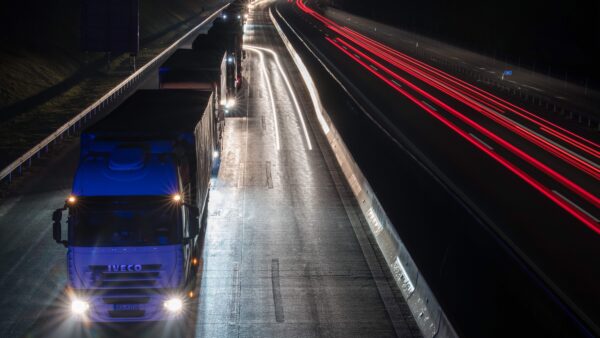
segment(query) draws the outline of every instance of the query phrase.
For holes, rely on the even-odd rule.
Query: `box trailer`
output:
[[[161,67],[159,77],[160,88],[165,89],[185,89],[208,90],[213,92],[213,100],[212,104],[214,109],[215,125],[215,147],[220,155],[222,148],[221,141],[225,125],[225,111],[232,108],[235,104],[236,100],[234,90],[227,88],[227,58],[225,52],[212,49],[194,50],[184,49],[180,49],[173,53],[170,57]]]

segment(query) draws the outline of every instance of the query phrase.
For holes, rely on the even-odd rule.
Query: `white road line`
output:
[[[493,150],[493,147],[488,144],[472,133],[469,133],[469,135],[480,143],[487,147],[488,149]]]
[[[280,140],[277,114],[271,83],[269,77],[266,71],[266,67],[264,59],[264,55],[262,51],[251,47],[245,47],[254,52],[258,53],[260,61],[261,67],[261,72],[266,81],[268,91],[274,120],[274,126],[276,142],[276,148],[279,152],[280,148]]]
[[[291,96],[297,113],[299,117],[308,148],[310,150],[312,150],[312,145],[307,129],[304,117],[297,98],[295,93],[287,76],[282,67],[278,54],[271,49],[262,47],[245,45],[245,48],[253,48],[259,50],[265,51],[269,53],[273,56],[279,72],[281,75]]]
[[[525,87],[535,90],[539,92],[543,92],[545,91],[541,89],[536,87],[531,86],[526,84],[522,84],[523,87]]]
[[[437,112],[437,109],[433,106],[427,102],[423,100],[421,100],[422,103],[431,109]]]
[[[600,223],[600,220],[584,209],[566,197],[555,190],[552,190],[553,193],[560,197],[567,202],[572,205],[580,211],[585,214],[597,223]]]
[[[522,130],[528,131],[532,134],[545,141],[560,149],[585,162],[596,168],[600,168],[600,164],[596,163],[595,161],[588,158],[575,152],[568,148],[556,142],[537,132],[514,120],[505,115],[497,114],[497,116],[514,125]]]

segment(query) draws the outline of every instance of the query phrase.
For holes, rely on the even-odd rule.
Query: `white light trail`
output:
[[[301,74],[306,86],[307,86],[318,120],[326,136],[329,133],[330,129],[327,122],[323,116],[322,107],[316,87],[311,76],[299,55],[296,52],[272,14],[271,8],[269,10],[269,14],[272,22],[279,34],[296,65]],[[293,32],[293,28],[288,25]]]
[[[258,6],[267,4],[272,2],[276,2],[273,0],[261,0],[259,1],[254,1],[252,2],[248,5],[249,9],[254,9],[254,7],[258,7]]]
[[[279,152],[280,148],[279,131],[277,114],[271,83],[268,75],[266,69],[263,52],[255,48],[251,47],[244,47],[258,54],[259,56],[261,68],[261,72],[266,81],[270,101],[273,114],[276,143],[276,148]]]
[[[245,48],[250,48],[264,51],[269,53],[273,56],[279,72],[284,80],[289,93],[292,97],[293,102],[298,115],[301,122],[301,124],[305,137],[309,150],[312,150],[312,146],[306,125],[301,108],[300,107],[297,98],[288,78],[286,74],[283,70],[278,54],[272,50],[268,48],[261,47],[249,45],[245,45]]]

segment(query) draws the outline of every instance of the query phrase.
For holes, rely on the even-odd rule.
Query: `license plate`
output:
[[[142,306],[139,304],[113,304],[113,307],[115,311],[137,311],[142,310]]]

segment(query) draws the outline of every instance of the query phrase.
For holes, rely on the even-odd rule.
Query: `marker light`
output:
[[[77,200],[77,198],[75,196],[71,195],[67,198],[67,202],[70,204],[74,204]]]
[[[233,108],[236,104],[236,100],[232,98],[232,99],[227,100],[226,107],[227,108]]]
[[[232,57],[228,57],[227,59],[228,63],[232,63],[233,62],[233,58]]]
[[[241,15],[237,15],[237,19],[241,19]]]
[[[82,315],[89,310],[89,303],[86,302],[78,299],[74,299],[71,305],[71,309],[72,313],[78,315]]]
[[[212,157],[213,155],[213,159],[214,159],[218,158],[219,154],[219,153],[218,151],[214,151]]]
[[[222,18],[225,19],[227,19],[227,14],[223,14]]]
[[[183,303],[181,299],[176,297],[173,297],[164,302],[164,306],[166,310],[172,313],[178,313],[182,310],[183,306]]]
[[[173,201],[178,202],[180,202],[182,200],[182,196],[179,194],[174,194],[172,198],[173,198]]]

